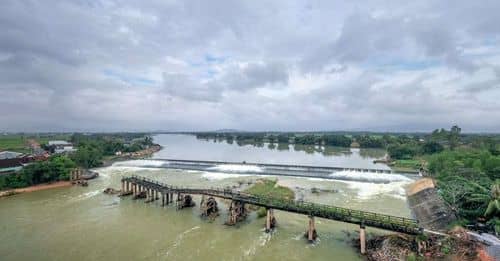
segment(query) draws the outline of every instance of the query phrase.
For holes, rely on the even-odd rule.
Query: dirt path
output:
[[[9,190],[4,191],[0,191],[0,197],[2,197],[9,196],[21,193],[31,192],[50,189],[62,187],[68,187],[72,185],[70,181],[59,181],[57,182],[42,184],[37,185],[28,187]]]

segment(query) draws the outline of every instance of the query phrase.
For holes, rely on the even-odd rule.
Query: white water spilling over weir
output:
[[[198,171],[234,174],[255,175],[278,176],[317,178],[336,180],[376,183],[385,183],[409,181],[417,177],[418,172],[396,173],[390,170],[380,169],[348,168],[318,166],[296,165],[274,164],[235,162],[209,161],[188,160],[168,159],[156,159],[152,160],[147,160],[131,161],[116,163],[117,166],[176,169]]]

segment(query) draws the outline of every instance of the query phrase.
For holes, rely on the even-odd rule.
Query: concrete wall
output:
[[[450,223],[456,220],[456,217],[438,194],[433,180],[429,178],[423,178],[411,184],[407,189],[407,195],[409,206],[413,214],[423,228],[434,230],[445,230]]]

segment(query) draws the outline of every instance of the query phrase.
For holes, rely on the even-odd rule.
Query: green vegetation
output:
[[[28,140],[34,140],[41,144],[46,144],[50,140],[65,140],[69,139],[71,135],[67,134],[10,134],[6,135],[0,135],[0,152],[5,150],[23,153],[29,153],[30,151],[28,147]]]
[[[429,159],[428,167],[431,176],[437,180],[439,191],[442,197],[463,221],[469,224],[473,224],[478,221],[484,220],[499,233],[500,231],[500,156],[494,155],[489,151],[484,149],[461,148],[453,150],[446,150],[438,154],[432,155]]]
[[[34,139],[45,143],[49,140],[56,139],[69,140],[78,148],[76,152],[65,155],[53,155],[46,161],[39,161],[31,163],[26,166],[21,170],[13,174],[5,175],[0,176],[0,190],[7,189],[24,187],[54,181],[68,180],[70,170],[76,167],[90,168],[100,166],[104,156],[115,155],[116,152],[135,152],[153,145],[152,138],[144,134],[134,133],[132,134],[126,133],[124,134],[95,134],[91,135],[75,134],[70,136],[65,134],[61,135],[30,136],[16,135],[10,135],[2,137],[3,144],[9,146],[9,148],[21,148],[28,139]]]
[[[244,191],[247,193],[259,196],[263,196],[269,198],[293,200],[295,196],[293,190],[287,187],[277,185],[277,180],[263,179],[259,179],[254,185]]]
[[[113,156],[118,152],[135,152],[146,148],[153,145],[152,138],[143,134],[100,134],[88,135],[76,134],[71,137],[71,141],[77,146],[78,150],[70,156],[79,166],[86,168],[98,167],[98,166],[102,165],[102,161],[105,156]]]
[[[36,162],[25,167],[19,172],[9,175],[4,175],[0,176],[0,190],[12,188],[19,188],[53,181],[68,180],[69,178],[69,173],[72,168],[76,167],[76,164],[66,156],[58,155],[49,158],[49,160],[45,161]]]
[[[423,163],[421,160],[415,159],[410,159],[408,160],[397,160],[393,161],[390,165],[394,170],[405,171],[417,170],[423,167]]]

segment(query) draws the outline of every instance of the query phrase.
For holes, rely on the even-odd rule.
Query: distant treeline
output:
[[[363,134],[357,133],[346,134],[330,133],[281,133],[247,132],[224,133],[212,132],[195,133],[198,139],[227,140],[230,144],[234,141],[241,144],[280,143],[307,145],[325,145],[343,147],[378,148],[387,150],[389,155],[393,159],[411,159],[419,155],[425,155],[437,153],[442,151],[446,148],[454,148],[458,146],[490,146],[494,151],[499,140],[499,136],[483,135],[465,135],[461,133],[461,129],[457,126],[453,126],[450,130],[441,129],[437,129],[430,133],[399,134],[391,133],[368,133]]]

